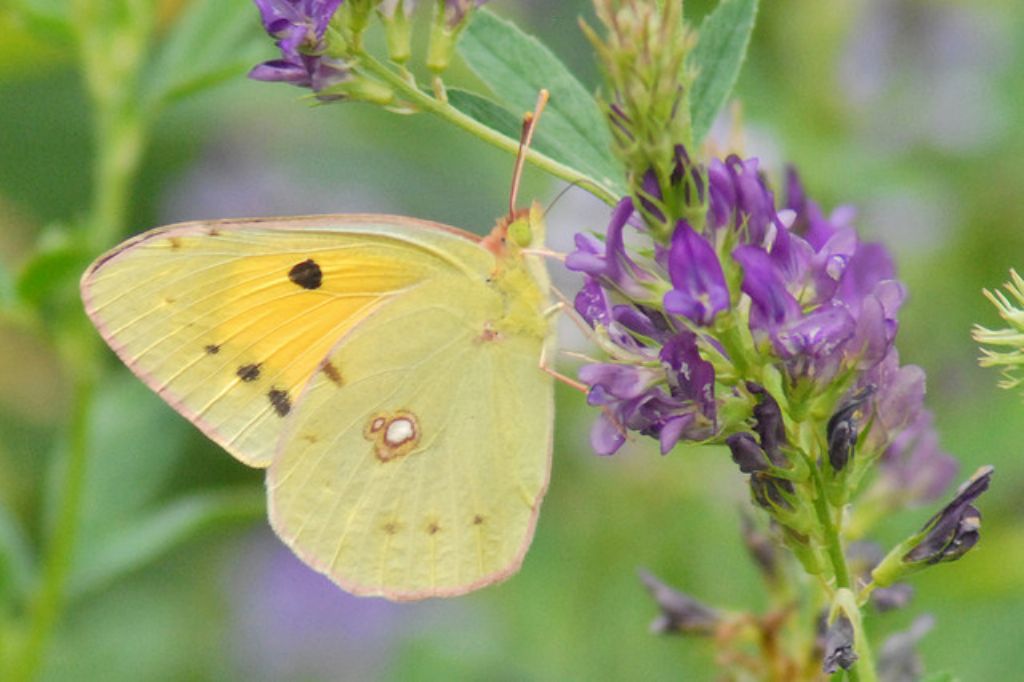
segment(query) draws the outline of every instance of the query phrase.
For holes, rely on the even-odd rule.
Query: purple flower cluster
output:
[[[890,350],[897,330],[896,314],[904,299],[904,288],[895,278],[892,262],[882,245],[861,242],[850,222],[852,213],[842,210],[827,218],[806,196],[794,171],[787,174],[787,202],[777,211],[773,195],[759,173],[756,159],[742,160],[732,156],[724,162],[713,161],[708,170],[710,189],[709,225],[739,232],[739,244],[730,255],[743,268],[742,291],[751,298],[750,328],[757,342],[770,345],[793,384],[809,381],[821,386],[840,378],[843,372],[869,369],[881,361]]]
[[[324,38],[329,22],[344,0],[254,0],[260,12],[262,21],[267,33],[276,39],[276,45],[281,51],[281,58],[259,64],[250,71],[249,77],[258,80],[291,83],[298,86],[310,88],[315,92],[320,93],[333,85],[348,80],[349,70],[342,61],[324,55],[326,47]],[[331,95],[322,95],[321,99],[333,99]]]
[[[663,244],[648,232],[629,197],[618,203],[603,240],[588,234],[576,235],[576,250],[567,257],[567,268],[584,274],[585,282],[575,301],[577,311],[598,333],[611,361],[583,366],[579,377],[589,386],[589,402],[603,410],[591,437],[597,453],[614,454],[630,430],[659,438],[664,453],[681,440],[707,440],[720,430],[714,365],[735,362],[717,330],[722,312],[750,310],[746,318],[758,363],[778,366],[793,393],[818,393],[839,386],[848,392],[870,393],[878,426],[871,425],[871,445],[893,463],[938,459],[941,464],[922,487],[922,497],[948,484],[948,457],[935,449],[928,413],[922,408],[923,376],[918,367],[900,367],[893,343],[898,328],[896,315],[906,295],[886,250],[879,244],[861,241],[851,223],[852,212],[841,208],[828,217],[806,195],[794,170],[787,173],[785,202],[777,202],[755,159],[713,159],[705,169],[692,163],[683,148],[676,148],[679,170],[672,179],[689,183],[692,197],[707,205],[702,228],[679,219]],[[640,198],[648,215],[662,197],[653,183]],[[718,392],[728,396],[738,385],[718,386]]]
[[[716,431],[716,409],[714,395],[714,368],[699,354],[696,334],[673,321],[672,316],[659,311],[660,301],[651,298],[659,275],[638,265],[628,253],[624,243],[624,230],[634,217],[633,201],[626,197],[616,208],[604,244],[590,235],[576,235],[577,250],[568,257],[566,264],[570,269],[586,273],[586,282],[574,301],[576,310],[592,327],[604,329],[614,349],[617,362],[585,365],[580,371],[580,379],[590,386],[588,402],[603,409],[592,433],[592,445],[599,454],[613,454],[622,446],[627,429],[660,439],[662,453],[666,453],[682,438],[697,440],[709,437]],[[702,303],[697,305],[701,319],[713,316]],[[613,305],[609,295],[631,301]],[[662,253],[661,261],[682,258]],[[693,287],[700,287],[704,279],[702,271]]]

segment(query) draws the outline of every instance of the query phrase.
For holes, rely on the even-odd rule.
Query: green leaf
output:
[[[505,107],[481,95],[469,91],[456,88],[449,88],[447,92],[449,103],[463,113],[494,130],[512,139],[518,139],[522,118]]]
[[[184,495],[149,514],[137,515],[129,522],[117,528],[109,528],[105,534],[94,539],[76,563],[70,590],[73,598],[82,596],[107,586],[123,575],[141,568],[202,533],[221,527],[250,522],[264,515],[265,505],[263,488],[243,487]]]
[[[76,283],[89,261],[89,257],[76,244],[64,242],[44,249],[35,254],[31,260],[27,262],[19,274],[15,286],[18,298],[35,306],[59,296],[68,290],[75,289]]]
[[[17,518],[0,501],[0,604],[23,598],[28,593],[34,574],[34,558],[25,534]]]
[[[546,89],[550,92],[550,102],[538,128],[549,140],[557,141],[559,155],[553,158],[586,174],[617,196],[624,194],[621,165],[611,152],[611,137],[602,111],[593,97],[551,51],[535,38],[522,32],[514,25],[485,10],[476,11],[460,41],[458,49],[463,58],[480,79],[484,81],[496,97],[514,111],[524,112],[534,109],[539,90]]]
[[[147,99],[153,104],[167,104],[234,78],[239,78],[264,57],[269,43],[260,27],[256,10],[251,3],[234,0],[194,0],[173,26],[148,67],[144,80]]]
[[[754,26],[758,7],[758,0],[722,0],[716,9],[705,18],[701,25],[697,44],[688,58],[689,65],[697,68],[698,72],[690,94],[690,103],[693,131],[693,144],[698,146],[710,129],[715,118],[728,99],[737,79],[744,60]]]
[[[456,88],[452,88],[447,91],[449,103],[461,112],[492,129],[514,140],[519,139],[522,123],[522,118],[505,107],[479,94]],[[535,150],[556,161],[568,166],[573,166],[569,156],[560,144],[554,140],[548,129],[536,128],[534,134],[532,146]]]

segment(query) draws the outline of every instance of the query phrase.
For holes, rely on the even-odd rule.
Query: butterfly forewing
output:
[[[285,422],[296,407],[297,396],[317,371],[338,385],[346,378],[325,360],[339,339],[388,301],[442,274],[466,275],[466,258],[486,263],[486,255],[470,238],[434,224],[399,217],[354,215],[295,218],[271,225],[264,221],[227,221],[185,224],[148,232],[99,259],[83,276],[82,290],[87,312],[112,348],[137,375],[218,443],[242,461],[253,466],[268,466]]]

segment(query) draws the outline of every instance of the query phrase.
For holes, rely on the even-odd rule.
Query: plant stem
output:
[[[97,252],[108,248],[118,239],[127,219],[128,197],[137,172],[145,142],[145,126],[137,112],[101,110],[97,112],[95,169],[97,181],[92,212],[90,217],[89,244],[90,249]]]
[[[423,109],[440,117],[491,145],[513,154],[518,152],[519,142],[494,130],[463,113],[447,102],[431,96],[419,89],[414,83],[404,78],[370,55],[363,52],[360,56],[360,63],[369,72],[384,81],[403,97]],[[618,199],[610,190],[572,168],[556,161],[533,149],[527,151],[526,159],[542,170],[561,179],[584,188],[609,205],[614,205]]]
[[[827,503],[824,484],[820,472],[811,460],[810,456],[806,454],[804,456],[810,467],[815,488],[815,510],[824,535],[825,548],[832,564],[837,589],[854,590],[842,545],[838,526]],[[855,641],[855,650],[859,660],[846,672],[850,682],[877,682],[877,674],[869,640],[862,621],[860,608],[849,616],[854,629]]]
[[[67,446],[67,459],[63,482],[64,488],[54,530],[47,549],[41,584],[29,608],[29,627],[26,641],[19,658],[15,660],[10,679],[16,682],[28,682],[36,677],[42,661],[42,655],[61,611],[78,527],[78,516],[85,480],[89,434],[89,420],[94,394],[93,379],[80,377],[75,381],[73,410]]]
[[[130,191],[140,163],[146,135],[146,121],[138,107],[137,78],[152,23],[145,2],[135,6],[134,23],[117,24],[110,35],[96,28],[108,26],[97,18],[98,6],[82,0],[74,4],[77,24],[83,32],[78,36],[85,78],[93,104],[95,157],[92,203],[85,225],[84,247],[94,252],[107,248],[118,238],[126,221]],[[74,384],[72,412],[68,430],[62,485],[54,527],[44,554],[41,581],[29,607],[27,633],[23,647],[15,660],[10,678],[18,682],[29,682],[37,677],[43,662],[43,656],[64,607],[68,578],[71,573],[88,464],[91,410],[93,405],[99,356],[96,336],[77,318],[59,327],[55,341]],[[125,47],[121,52],[110,45]]]

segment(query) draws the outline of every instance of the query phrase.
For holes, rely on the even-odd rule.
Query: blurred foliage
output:
[[[444,605],[375,605],[390,626],[367,635],[358,622],[334,625],[335,640],[296,642],[267,673],[253,667],[247,642],[254,627],[287,644],[289,626],[270,615],[253,625],[245,615],[277,588],[298,594],[319,577],[296,571],[287,583],[264,583],[250,569],[279,546],[251,543],[249,533],[263,533],[260,475],[234,463],[118,367],[97,398],[95,438],[69,609],[49,650],[45,680],[328,679],[610,679],[711,678],[711,656],[704,642],[652,637],[646,629],[655,612],[635,575],[641,564],[708,603],[735,608],[761,604],[759,581],[739,542],[737,507],[746,501],[742,481],[721,451],[680,449],[661,459],[646,442],[607,460],[591,455],[586,436],[592,414],[573,393],[561,394],[553,482],[524,569],[505,584]],[[1024,409],[1017,396],[994,389],[995,375],[977,369],[970,324],[994,322],[980,289],[999,285],[1010,267],[1024,268],[1024,125],[1024,15],[1013,0],[857,0],[844,4],[796,0],[764,4],[738,88],[750,151],[778,173],[787,160],[798,165],[812,195],[828,208],[847,203],[859,208],[861,230],[894,246],[910,295],[898,341],[904,358],[929,372],[929,400],[947,449],[961,458],[965,474],[984,462],[997,465],[995,484],[982,503],[985,520],[981,549],[960,562],[923,574],[910,612],[869,620],[875,636],[906,626],[917,612],[935,613],[937,625],[921,644],[929,669],[955,671],[965,680],[1012,679],[1020,668],[1024,582],[1024,459],[1020,456]],[[238,63],[226,71],[189,71],[186,81],[149,84],[173,100],[198,80],[233,74],[230,83],[159,113],[129,207],[132,232],[175,220],[235,215],[376,211],[414,215],[484,232],[504,209],[511,159],[425,116],[401,117],[358,106],[306,106],[298,90],[244,80]],[[59,237],[88,207],[93,158],[89,112],[73,46],[42,2],[29,26],[0,14],[0,290],[6,300],[16,281],[31,292],[53,285],[75,293]],[[25,593],[48,523],[48,499],[68,418],[68,381],[42,327],[0,319],[0,544],[0,595]],[[597,80],[588,45],[575,28],[576,15],[592,16],[587,2],[496,2],[492,6],[540,37],[592,89]],[[221,10],[235,18],[243,63],[270,57],[255,10],[242,0],[224,1]],[[580,219],[559,221],[550,230],[572,232],[604,220],[603,208],[577,196]],[[894,541],[932,513],[922,508],[888,519],[883,530]],[[309,660],[352,646],[352,667],[317,673]],[[523,194],[547,202],[559,188],[528,169]],[[156,17],[161,35],[189,3],[161,2]],[[172,62],[199,49],[170,42],[158,59]],[[168,537],[169,554],[147,553],[146,539]],[[26,274],[21,267],[40,249],[54,255]],[[694,1],[686,9],[695,22],[713,3]],[[338,603],[342,622],[349,604],[338,591]],[[194,529],[196,518],[220,520]],[[220,515],[198,513],[213,503]]]

